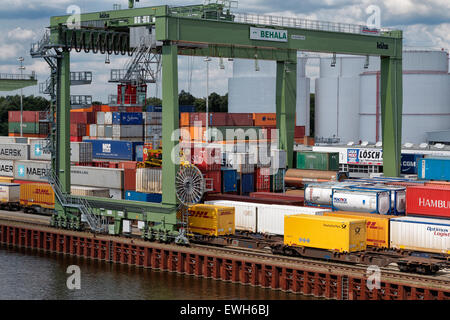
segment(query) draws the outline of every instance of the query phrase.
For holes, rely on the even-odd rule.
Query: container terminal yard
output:
[[[450,148],[444,132],[431,134],[428,143],[405,142],[402,127],[404,66],[424,64],[414,53],[403,51],[403,31],[362,25],[315,21],[234,12],[230,1],[208,2],[200,5],[136,7],[134,1],[129,1],[129,8],[79,14],[78,25],[74,26],[71,15],[49,16],[49,25],[41,40],[31,45],[30,57],[47,62],[51,72],[47,81],[38,84],[40,92],[50,97],[50,109],[38,111],[8,111],[8,136],[0,137],[0,243],[5,247],[37,249],[47,254],[56,253],[99,261],[212,279],[328,299],[347,300],[450,300]],[[343,139],[358,137],[337,115],[336,131],[315,119],[321,134],[315,142],[303,115],[309,114],[309,104],[298,98],[298,76],[303,77],[302,60],[297,57],[297,51],[333,54],[332,64],[345,64],[337,54],[360,56],[363,64],[379,58],[379,71],[374,71],[376,103],[370,122],[361,111],[358,129],[375,142],[340,142],[335,139],[340,129]],[[195,106],[178,105],[178,59],[180,55],[234,60],[247,59],[258,70],[258,62],[274,61],[274,109],[250,112],[243,106],[235,112],[207,112],[197,112]],[[94,104],[90,95],[71,95],[71,87],[92,84],[93,72],[70,70],[72,53],[83,55],[125,56],[128,60],[124,69],[111,69],[109,82],[117,85],[117,92],[109,97],[108,104]],[[0,90],[10,91],[37,84],[36,75],[0,78]],[[146,105],[148,86],[155,83],[161,72],[162,105]],[[447,69],[429,73],[449,84],[448,53],[440,52],[446,56]],[[326,74],[319,81],[323,95],[333,76]],[[326,117],[324,100],[319,100],[317,116]],[[366,81],[371,71],[361,72],[361,81]],[[341,104],[342,112],[360,112],[352,107],[347,110]],[[244,83],[239,77],[228,83]],[[413,136],[407,131],[406,140]]]

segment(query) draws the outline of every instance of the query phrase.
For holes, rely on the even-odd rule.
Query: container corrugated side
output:
[[[0,183],[0,202],[4,203],[13,202],[19,203],[20,199],[20,184],[8,183]]]
[[[297,154],[296,168],[301,169],[307,169],[329,171],[334,171],[339,170],[339,153],[332,153],[316,152],[308,151],[304,152],[298,151]]]
[[[54,209],[55,199],[54,192],[52,188],[49,184],[39,183],[23,183],[20,187],[20,204],[29,207],[36,206],[49,209]]]
[[[309,247],[344,252],[354,252],[366,250],[366,235],[365,220],[339,217],[321,216],[293,215],[285,216],[284,244],[291,246]]]
[[[159,168],[138,168],[136,171],[136,192],[153,193],[162,193],[162,170]]]
[[[110,194],[108,188],[100,188],[94,187],[78,186],[72,185],[71,188],[71,194],[74,195],[83,196],[96,197],[100,197],[109,198]]]
[[[450,218],[450,186],[441,185],[437,186],[431,185],[426,186],[407,186],[406,197],[407,201],[406,206],[406,211],[407,215],[416,215],[436,217]]]
[[[0,176],[5,177],[14,177],[14,161],[12,160],[0,160]]]
[[[235,233],[235,215],[234,208],[214,205],[197,204],[189,208],[189,222],[188,222],[190,231],[200,234],[213,236],[230,235]]]
[[[398,217],[390,220],[390,244],[391,248],[414,250],[429,252],[443,253],[450,254],[450,220],[413,217]]]
[[[95,167],[79,166],[71,166],[71,183],[75,185],[107,188],[114,189],[123,189],[124,183],[124,169],[106,168]]]
[[[441,158],[437,159],[429,158],[424,158],[419,160],[418,165],[418,178],[421,179],[431,180],[450,181],[450,158]]]
[[[299,214],[316,215],[323,215],[324,212],[330,212],[330,209],[324,209],[308,207],[293,206],[271,205],[261,205],[258,210],[257,228],[257,232],[262,233],[284,235],[284,216],[291,215]]]
[[[257,231],[257,217],[258,207],[261,205],[248,202],[243,202],[223,200],[212,200],[210,201],[205,201],[205,204],[217,205],[221,206],[232,207],[235,209],[235,226],[236,230],[250,231],[256,233]]]
[[[14,170],[14,178],[20,180],[32,181],[43,182],[47,182],[48,170],[52,169],[51,168],[51,163],[48,161],[24,160],[15,161]]]

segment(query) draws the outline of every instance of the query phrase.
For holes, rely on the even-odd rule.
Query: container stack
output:
[[[42,138],[47,137],[50,131],[50,123],[43,121],[47,119],[47,113],[40,111],[23,111],[22,118],[22,131],[23,137],[27,137]],[[20,136],[20,131],[21,115],[20,111],[8,111],[8,128],[9,136]]]

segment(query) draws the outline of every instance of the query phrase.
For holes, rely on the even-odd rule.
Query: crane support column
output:
[[[70,111],[71,107],[70,102],[70,52],[63,51],[60,58],[57,59],[58,70],[57,79],[57,95],[56,118],[56,124],[58,128],[56,138],[56,162],[55,173],[60,182],[63,194],[64,193],[70,194],[70,187],[71,183],[70,176]]]
[[[276,116],[277,128],[279,131],[279,148],[285,150],[287,153],[287,166],[292,168],[293,164],[293,155],[294,135],[296,116],[296,109],[297,65],[296,63],[287,61],[277,61],[276,86]]]
[[[381,57],[381,102],[382,124],[383,163],[383,171],[385,176],[396,177],[400,176],[401,152],[402,116],[402,58],[401,57]],[[402,52],[400,47],[399,53]]]
[[[178,166],[173,163],[171,155],[178,141],[172,141],[172,135],[179,127],[178,87],[178,61],[177,46],[167,42],[162,46],[162,124],[163,135],[162,146],[163,150],[162,161],[162,204],[176,205],[177,201],[175,190],[175,179]]]

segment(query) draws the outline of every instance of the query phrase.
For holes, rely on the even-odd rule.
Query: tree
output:
[[[92,105],[103,105],[102,102],[98,101],[94,101],[93,100]]]
[[[179,105],[194,105],[196,99],[193,95],[188,92],[185,92],[183,89],[179,94]]]
[[[162,100],[156,97],[151,97],[146,99],[146,105],[161,106],[162,104]]]

